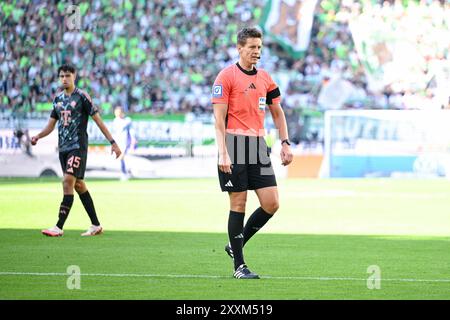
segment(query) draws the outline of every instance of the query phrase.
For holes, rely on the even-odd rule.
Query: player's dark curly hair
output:
[[[61,71],[65,72],[69,72],[73,74],[76,73],[76,70],[74,66],[67,64],[63,64],[65,65],[61,65],[58,69],[58,73],[57,74],[59,75]]]
[[[262,33],[260,29],[256,27],[245,27],[238,32],[237,37],[237,43],[242,46],[246,46],[245,45],[248,38],[258,38],[262,39]]]

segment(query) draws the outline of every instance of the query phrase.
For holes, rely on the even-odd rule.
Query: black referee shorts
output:
[[[75,149],[68,151],[59,153],[59,158],[63,173],[72,175],[79,179],[84,179],[85,169],[86,171],[87,154],[87,150]]]
[[[227,134],[226,139],[227,149],[232,163],[231,174],[222,172],[218,168],[218,173],[221,190],[224,192],[240,192],[248,190],[254,190],[277,185],[268,150],[264,137],[255,137]]]

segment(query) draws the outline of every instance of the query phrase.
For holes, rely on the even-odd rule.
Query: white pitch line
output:
[[[160,278],[188,278],[211,279],[224,279],[231,278],[231,276],[201,275],[173,274],[112,274],[90,273],[81,273],[80,276],[95,277],[129,277]],[[285,280],[304,280],[327,281],[367,281],[367,278],[338,277],[313,277],[291,276],[272,276],[269,275],[261,277],[264,279]],[[70,276],[73,274],[63,273],[49,273],[27,272],[0,272],[0,276]],[[446,283],[450,283],[450,279],[385,279],[381,278],[380,281],[399,282],[425,282]]]
[[[175,275],[169,274],[165,275],[155,274],[109,274],[87,273],[81,273],[80,276],[96,277],[145,277],[154,278],[158,277],[177,278],[226,278],[225,276],[203,275]],[[70,276],[74,274],[62,273],[46,273],[24,272],[0,272],[0,276],[6,275],[41,276]]]

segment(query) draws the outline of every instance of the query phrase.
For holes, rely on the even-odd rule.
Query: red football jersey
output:
[[[217,77],[214,83],[212,93],[212,104],[228,104],[228,110],[226,128],[226,133],[251,136],[265,136],[264,123],[266,104],[271,104],[280,103],[281,99],[280,93],[278,87],[267,72],[262,69],[254,69],[251,71],[247,71],[237,64],[233,64],[223,69]]]

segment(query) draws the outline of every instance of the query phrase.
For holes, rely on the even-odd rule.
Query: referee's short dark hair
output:
[[[242,46],[245,46],[246,42],[248,38],[258,38],[262,39],[262,32],[259,28],[255,27],[245,27],[238,32],[237,37],[237,43]]]
[[[65,64],[63,65],[62,65],[58,68],[58,72],[57,74],[59,75],[61,71],[65,72],[69,72],[73,74],[77,73],[76,72],[76,70],[74,66],[73,65]]]

